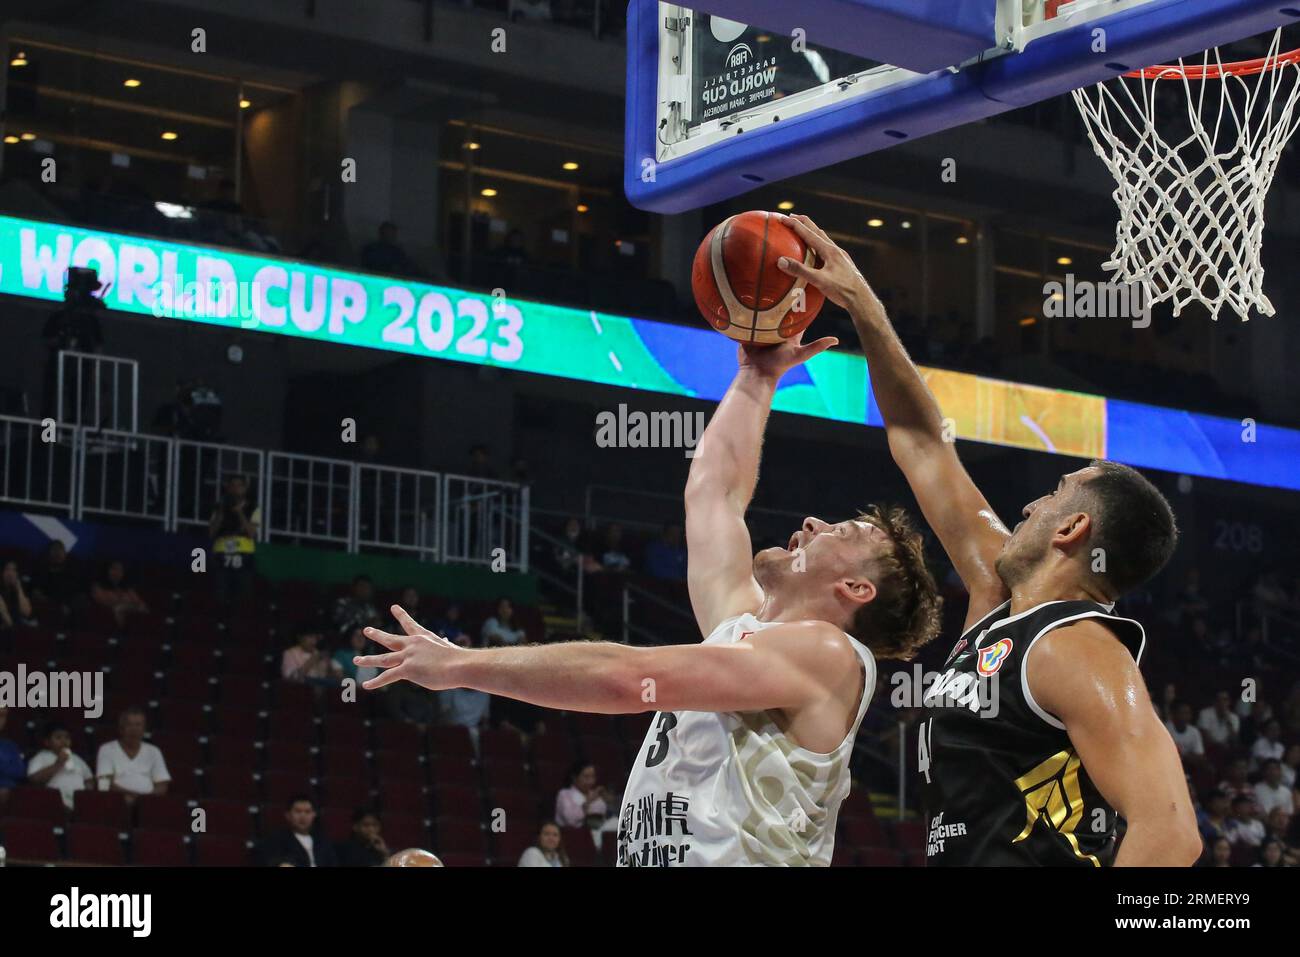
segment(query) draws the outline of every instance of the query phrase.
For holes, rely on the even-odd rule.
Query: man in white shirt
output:
[[[1185,764],[1198,762],[1204,759],[1204,744],[1199,730],[1191,724],[1192,710],[1187,702],[1175,702],[1171,709],[1172,718],[1166,725]]]
[[[1289,814],[1293,814],[1295,809],[1292,790],[1283,783],[1281,762],[1275,759],[1271,759],[1264,763],[1264,778],[1256,784],[1254,790],[1256,801],[1265,817],[1277,808],[1282,808]]]
[[[97,754],[96,773],[100,790],[124,792],[130,801],[136,795],[165,794],[171,778],[160,749],[144,740],[146,721],[143,709],[132,707],[123,711],[119,717],[119,735],[118,740],[102,744]]]
[[[1237,738],[1240,728],[1240,718],[1231,711],[1231,699],[1228,691],[1219,691],[1216,695],[1214,704],[1203,709],[1198,716],[1197,726],[1204,736],[1217,745],[1229,748]]]
[[[1232,813],[1225,829],[1228,840],[1234,845],[1245,844],[1254,847],[1260,846],[1266,835],[1266,827],[1260,816],[1258,806],[1253,796],[1243,794],[1233,800]]]
[[[71,738],[68,728],[57,722],[51,722],[45,727],[44,748],[30,759],[27,768],[28,781],[35,786],[47,786],[59,790],[66,808],[72,810],[76,791],[94,787],[94,775],[87,763],[70,750]]]
[[[1269,760],[1281,760],[1285,752],[1284,745],[1280,742],[1281,730],[1280,723],[1275,719],[1271,719],[1264,726],[1260,737],[1256,739],[1251,750],[1252,762],[1256,768],[1260,767]]]

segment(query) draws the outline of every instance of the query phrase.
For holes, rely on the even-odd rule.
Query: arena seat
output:
[[[67,859],[80,863],[95,864],[110,866],[118,866],[126,863],[121,831],[114,827],[95,824],[70,824],[66,830]]]
[[[131,834],[130,838],[132,862],[137,865],[168,867],[187,866],[190,862],[190,848],[185,836],[174,831],[137,828]]]

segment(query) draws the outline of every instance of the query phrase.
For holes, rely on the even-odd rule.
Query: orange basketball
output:
[[[777,268],[777,262],[782,256],[814,266],[816,257],[799,236],[773,213],[752,211],[730,217],[714,228],[705,238],[696,253],[692,273],[693,293],[702,315],[713,328],[741,342],[777,343],[796,336],[808,327],[824,305],[823,293]]]

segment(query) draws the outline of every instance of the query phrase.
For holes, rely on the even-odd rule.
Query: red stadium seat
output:
[[[135,865],[168,867],[187,866],[190,862],[190,852],[186,837],[174,831],[137,829],[131,833],[132,859]]]
[[[484,780],[489,788],[531,789],[532,782],[523,763],[517,759],[489,759],[484,762],[483,767]]]
[[[67,856],[69,860],[80,863],[119,866],[125,864],[125,856],[120,831],[115,827],[93,824],[72,824],[67,828],[66,835]]]
[[[487,852],[487,842],[483,827],[477,818],[446,817],[439,816],[435,823],[437,841],[436,845],[440,853],[465,853],[481,855],[486,860]],[[385,821],[385,831],[389,830],[389,822]]]
[[[569,765],[550,762],[539,762],[533,767],[539,790],[547,799],[547,806],[553,808],[555,795],[561,790],[569,786],[568,774],[570,769]]]
[[[330,777],[353,776],[369,779],[371,775],[369,761],[364,751],[345,746],[329,745],[321,749],[319,757],[322,770],[325,775]]]
[[[483,855],[474,853],[454,852],[441,852],[438,857],[446,867],[483,867],[488,866],[489,862]]]
[[[323,800],[329,804],[354,808],[369,804],[371,799],[370,789],[366,780],[356,775],[337,775],[321,778],[320,789]]]
[[[48,787],[21,786],[13,789],[10,793],[8,802],[4,809],[5,817],[44,822],[51,825],[62,825],[68,820],[68,813],[59,791]]]
[[[435,786],[433,790],[433,802],[438,811],[439,816],[472,818],[477,821],[483,818],[483,800],[480,796],[477,788],[465,787],[461,785],[447,785],[443,786]]]
[[[208,733],[211,719],[211,708],[202,702],[168,696],[159,702],[156,720],[157,728],[176,734],[188,734],[198,736]]]
[[[870,867],[896,867],[903,866],[905,859],[905,855],[898,851],[886,848],[865,848],[858,851],[858,859],[861,866]]]
[[[277,770],[264,772],[261,777],[264,816],[268,807],[275,812],[285,807],[289,799],[297,795],[311,792],[311,775],[306,775],[292,771]]]
[[[379,777],[386,779],[396,779],[423,784],[427,778],[427,769],[421,755],[413,751],[401,750],[380,750],[373,753],[374,766]]]
[[[327,747],[357,753],[365,752],[371,748],[369,729],[360,715],[335,713],[325,717],[322,728],[322,740]]]
[[[599,862],[598,852],[590,830],[584,827],[561,829],[563,844],[572,864],[576,866],[596,866]],[[605,838],[611,841],[615,838],[613,834],[605,834]]]
[[[173,762],[180,765],[195,766],[203,762],[203,750],[199,738],[183,734],[175,734],[160,731],[149,735],[148,741],[158,747],[170,769]]]
[[[832,855],[831,867],[852,867],[857,865],[857,854],[855,850],[841,843],[837,842]]]
[[[264,736],[264,710],[258,707],[237,704],[232,706],[223,701],[214,709],[213,720],[213,730],[221,733],[238,737],[248,740],[261,740]]]
[[[317,775],[317,761],[309,745],[297,740],[278,738],[266,742],[263,749],[265,761],[263,766],[269,772],[294,774],[305,780]]]
[[[412,847],[429,847],[429,830],[420,816],[384,813],[382,820],[382,830],[386,843],[394,850]],[[461,848],[453,847],[453,851]]]
[[[245,806],[254,805],[260,803],[260,789],[250,767],[244,763],[234,765],[211,765],[203,773],[204,790],[208,799],[217,799],[237,802]],[[207,806],[208,801],[202,801],[201,806]]]
[[[350,836],[352,832],[352,816],[355,809],[339,806],[324,806],[319,809],[316,825],[326,838],[336,843],[345,842]]]
[[[476,767],[463,757],[449,757],[438,755],[430,759],[428,769],[431,782],[436,786],[455,785],[477,788],[479,784],[479,773]]]
[[[132,811],[123,792],[113,791],[83,790],[77,792],[74,797],[73,818],[77,823],[101,825],[120,831],[130,830]]]
[[[212,704],[216,699],[217,683],[212,671],[211,661],[201,667],[174,663],[165,666],[165,683],[168,697],[183,699],[204,704]]]
[[[437,726],[429,730],[429,753],[440,758],[459,758],[469,761],[476,760],[476,754],[468,729],[458,726]]]
[[[384,812],[414,815],[421,817],[430,816],[433,800],[429,793],[421,786],[410,781],[393,779],[380,779],[378,790],[381,806]]]
[[[198,819],[204,822],[204,830],[198,834],[235,838],[246,841],[253,832],[253,823],[249,804],[239,801],[213,798],[199,802],[199,806],[205,813]]]
[[[923,821],[901,821],[894,826],[899,847],[906,851],[925,849],[925,834]]]
[[[404,722],[385,720],[375,722],[374,733],[377,747],[382,750],[404,751],[414,755],[424,756],[427,752],[427,737],[414,725]]]
[[[571,738],[561,725],[533,738],[531,744],[532,755],[535,762],[565,765],[571,765],[577,758],[576,749]]]
[[[486,729],[480,732],[480,756],[485,761],[494,761],[513,762],[522,766],[526,763],[527,758],[521,737],[518,733],[507,728],[497,729]]]
[[[191,830],[192,818],[191,810],[186,800],[170,794],[164,795],[146,795],[137,799],[135,809],[137,828],[155,832],[164,831],[189,834]]]
[[[888,847],[891,843],[883,827],[874,817],[866,818],[843,818],[840,823],[841,843],[854,848]]]
[[[218,677],[216,690],[218,699],[223,708],[237,707],[252,711],[266,711],[269,694],[269,682],[264,678],[243,674],[227,674]]]
[[[194,840],[196,862],[198,866],[219,867],[243,867],[252,865],[252,855],[246,841],[228,837],[212,836],[200,836]]]
[[[0,832],[3,836],[8,863],[33,862],[50,862],[59,860],[61,856],[53,827],[50,823],[44,821],[9,818],[0,823]]]
[[[251,772],[259,769],[262,765],[262,751],[254,740],[236,735],[223,733],[210,735],[207,739],[208,762],[215,766],[240,767]]]

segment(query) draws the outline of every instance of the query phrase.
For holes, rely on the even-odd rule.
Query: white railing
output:
[[[56,415],[58,422],[77,427],[102,428],[134,433],[138,431],[138,361],[125,358],[64,350],[58,353]]]
[[[43,421],[0,415],[0,499],[21,506],[43,508],[74,515],[77,483],[77,453],[76,430],[70,427],[56,425],[50,420]]]
[[[450,474],[444,477],[442,500],[442,553],[446,561],[492,566],[500,560],[506,568],[527,572],[528,566],[529,530],[529,488],[515,483]]]
[[[527,572],[529,540],[529,488],[515,483],[150,435],[131,431],[57,425],[53,421],[0,415],[0,505],[52,511],[77,519],[92,515],[156,522],[169,531],[205,529],[231,475],[245,478],[250,498],[262,508],[259,539],[331,545],[351,552],[390,552],[428,561],[458,562]]]

